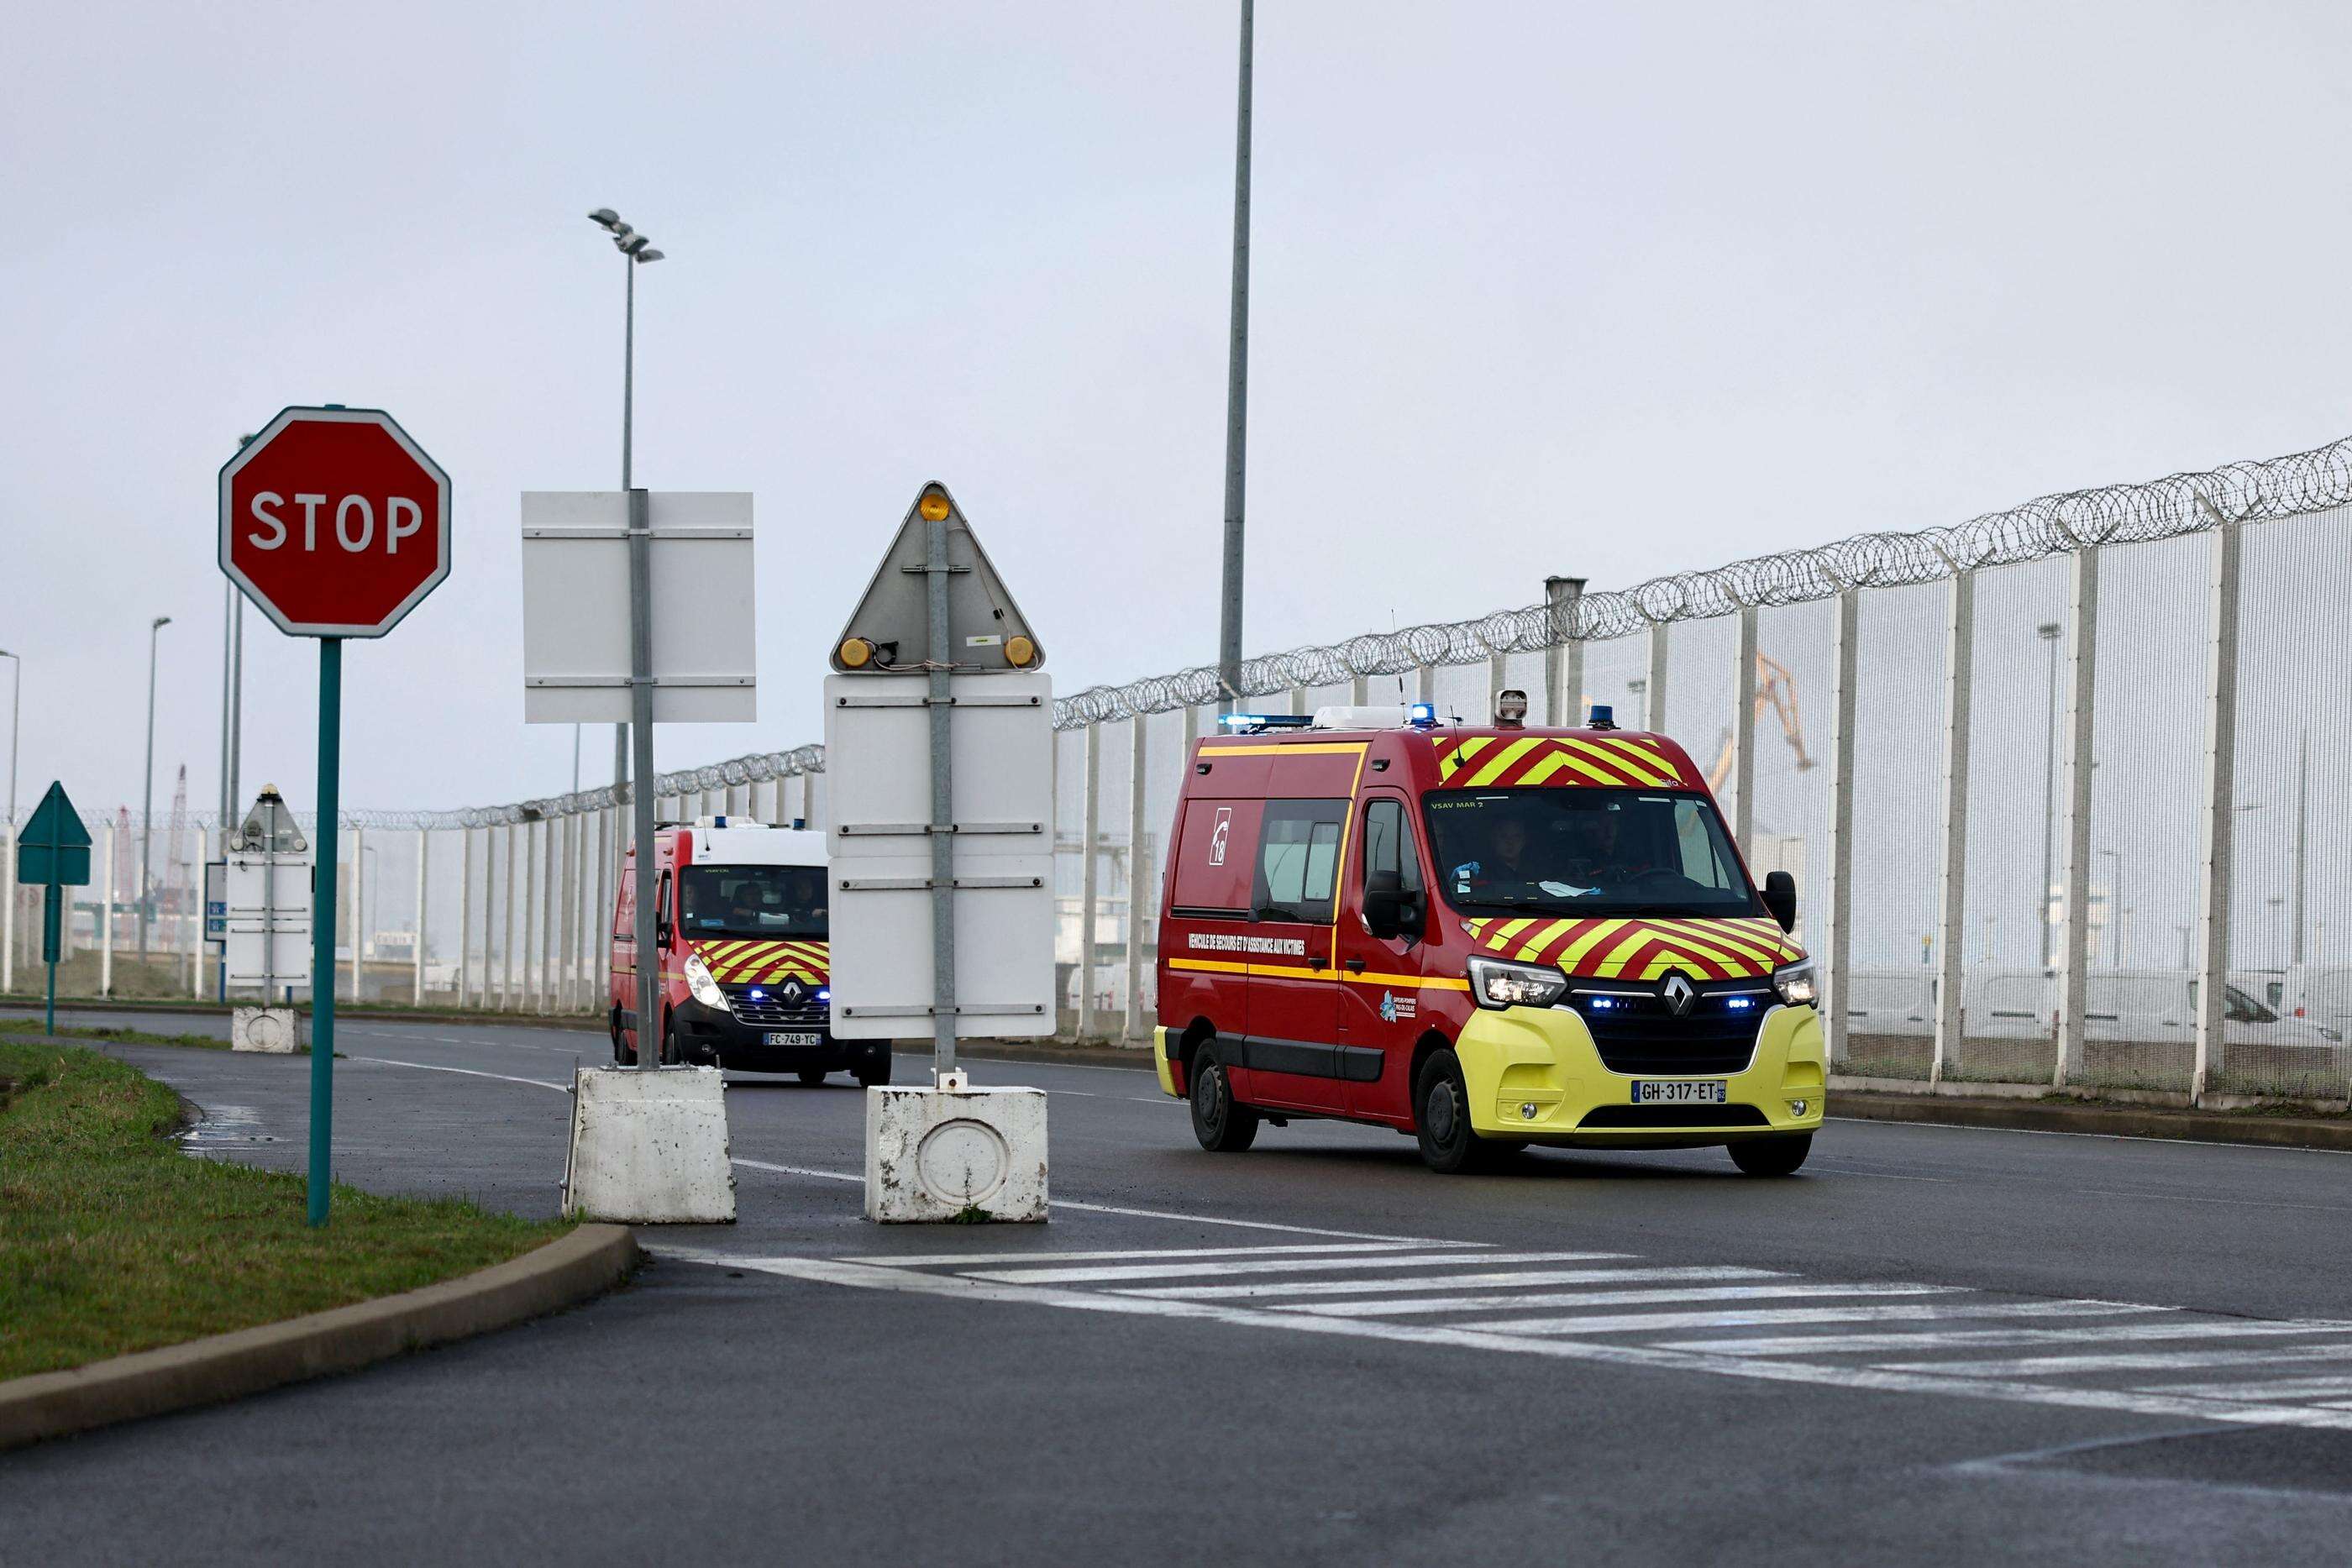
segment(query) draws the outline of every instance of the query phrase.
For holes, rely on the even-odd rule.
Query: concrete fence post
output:
[[[1414,703],[1434,705],[1434,669],[1429,665],[1417,665],[1415,671]]]
[[[5,843],[5,854],[0,856],[0,993],[14,990],[16,940],[16,914],[21,899],[16,875],[16,829],[13,821],[0,825],[0,843]]]
[[[1937,1086],[1958,1062],[1965,1025],[1963,1000],[1967,835],[1975,576],[1972,570],[1957,571],[1949,586],[1940,798],[1943,831],[1939,864],[1935,1018],[1929,1083]]]
[[[472,935],[473,829],[460,826],[459,930],[456,975],[455,1001],[459,1009],[467,1008],[471,1001],[470,978],[472,972],[470,954]]]
[[[1737,619],[1734,710],[1731,717],[1733,769],[1728,782],[1733,795],[1732,827],[1734,840],[1743,855],[1753,855],[1754,745],[1758,651],[1758,612],[1753,606],[1742,608]]]
[[[1857,683],[1858,594],[1849,588],[1837,596],[1833,636],[1830,760],[1829,860],[1821,975],[1825,1051],[1833,1069],[1848,1061],[1848,983],[1851,956],[1853,776]]]
[[[195,860],[190,881],[183,884],[188,889],[196,911],[189,950],[189,969],[188,988],[191,998],[203,996],[202,970],[204,909],[204,875],[208,858],[209,835],[205,828],[200,825],[196,829]],[[190,922],[187,904],[184,901],[180,916],[182,927],[186,930]]]
[[[364,827],[355,826],[352,831],[352,848],[350,904],[352,951],[352,955],[350,997],[353,1001],[361,1000],[362,993],[362,973],[366,942],[364,894],[366,883],[364,857]]]
[[[1649,635],[1649,656],[1644,695],[1643,727],[1652,732],[1665,734],[1669,640],[1669,622],[1660,622],[1652,624]]]
[[[1100,1031],[1096,1001],[1096,948],[1097,926],[1100,723],[1088,724],[1084,732],[1082,805],[1082,873],[1081,950],[1078,973],[1080,991],[1077,1032],[1080,1039],[1092,1039]]]
[[[413,953],[413,1004],[421,1008],[425,1001],[428,918],[430,830],[420,828],[416,833],[415,927]]]
[[[1488,690],[1485,715],[1466,716],[1474,723],[1480,724],[1491,722],[1496,714],[1496,700],[1501,690],[1505,689],[1508,680],[1506,657],[1503,653],[1490,653],[1488,659]]]
[[[2053,1087],[2062,1087],[2084,1072],[2094,752],[2098,548],[2078,548],[2072,561],[2064,657],[2065,712],[2062,738],[2063,801],[2060,828],[2063,927],[2061,945]]]
[[[1584,644],[1580,637],[1574,636],[1576,606],[1586,586],[1585,579],[1556,576],[1544,580],[1545,595],[1549,612],[1549,634],[1545,653],[1545,689],[1542,709],[1546,725],[1553,727],[1574,726],[1585,716],[1581,710]]]
[[[2203,1104],[2215,1064],[2227,1062],[2225,1028],[2234,834],[2234,776],[2242,530],[2235,521],[2219,517],[2211,537],[2208,659],[2206,663],[2206,728],[2197,930],[2197,979],[2195,1043],[2190,1091],[2192,1103]]]
[[[114,912],[116,894],[116,822],[110,815],[104,823],[103,844],[104,854],[103,897],[98,928],[100,974],[100,995],[107,998],[112,996],[111,981]]]
[[[1149,913],[1146,889],[1154,885],[1146,848],[1146,791],[1148,756],[1148,727],[1146,716],[1139,713],[1130,717],[1131,741],[1127,868],[1128,892],[1125,951],[1125,988],[1122,1037],[1129,1041],[1144,1036],[1141,994],[1142,961],[1145,924]]]
[[[504,864],[503,889],[499,937],[499,965],[500,968],[499,1010],[513,1010],[517,1004],[514,970],[516,947],[514,923],[516,871],[517,867],[516,833],[520,823],[506,823],[502,827]]]

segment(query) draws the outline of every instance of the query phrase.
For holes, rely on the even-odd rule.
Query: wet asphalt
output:
[[[1798,1179],[1743,1179],[1720,1152],[1532,1154],[1494,1176],[1434,1177],[1396,1134],[1321,1123],[1266,1130],[1246,1155],[1206,1155],[1148,1072],[1123,1068],[971,1062],[976,1081],[1048,1091],[1056,1213],[1047,1227],[876,1228],[861,1218],[862,1098],[853,1085],[730,1077],[740,1223],[648,1233],[654,1260],[631,1285],[593,1304],[479,1340],[241,1402],[0,1455],[0,1563],[214,1563],[1197,1562],[2343,1563],[2352,1521],[2352,1394],[2296,1394],[2309,1425],[2116,1406],[2115,1390],[2336,1371],[2331,1364],[1981,1375],[1966,1387],[1875,1370],[1912,1351],[1783,1358],[1830,1372],[1768,1376],[1757,1362],[1631,1350],[1618,1330],[1556,1335],[1559,1354],[1441,1331],[1467,1307],[1298,1326],[1268,1311],[1173,1316],[1123,1291],[1252,1286],[1238,1249],[1330,1249],[1331,1291],[1372,1302],[1421,1276],[1351,1259],[1348,1247],[1458,1275],[1447,1250],[1618,1254],[1593,1266],[1723,1275],[1689,1290],[1874,1291],[1871,1301],[1963,1302],[1963,1329],[2002,1311],[2188,1314],[2237,1346],[2327,1346],[2352,1308],[2352,1155],[1832,1121]],[[533,1216],[557,1210],[572,1067],[607,1059],[601,1034],[521,1027],[343,1021],[337,1065],[337,1176],[374,1190],[462,1195]],[[200,1106],[205,1153],[291,1170],[303,1165],[309,1061],[167,1048],[110,1047]],[[1153,1261],[1063,1260],[1063,1269],[1140,1268],[1148,1277],[992,1287],[969,1282],[1084,1251],[1153,1254]],[[961,1263],[842,1266],[852,1283],[807,1277],[827,1260],[958,1256]],[[1693,1333],[1851,1333],[1811,1324]]]

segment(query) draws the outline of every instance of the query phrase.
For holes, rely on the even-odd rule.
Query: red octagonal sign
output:
[[[367,638],[383,635],[447,576],[450,568],[451,486],[447,475],[382,410],[291,406],[282,411],[219,471],[220,567],[283,631],[295,635]]]

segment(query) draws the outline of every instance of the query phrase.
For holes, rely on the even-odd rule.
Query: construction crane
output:
[[[1769,706],[1778,716],[1784,737],[1794,754],[1794,768],[1801,772],[1815,766],[1806,750],[1799,711],[1796,681],[1789,668],[1759,652],[1756,655],[1755,719],[1760,721]],[[1710,790],[1720,790],[1728,776],[1737,752],[1734,733],[1727,728],[1719,755],[1707,775]]]

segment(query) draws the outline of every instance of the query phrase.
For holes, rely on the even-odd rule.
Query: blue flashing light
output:
[[[1613,717],[1613,706],[1606,704],[1594,704],[1590,706],[1588,720],[1586,727],[1593,729],[1614,729],[1618,727]]]
[[[816,993],[816,1000],[829,1002],[830,997],[829,988],[821,988]]]
[[[1727,999],[1727,1007],[1733,1010],[1745,1010],[1752,1009],[1754,1005],[1754,998],[1746,997],[1734,997]]]
[[[1433,726],[1436,722],[1436,712],[1434,705],[1427,703],[1415,703],[1408,709],[1410,724],[1418,727]]]
[[[1262,722],[1257,716],[1235,713],[1230,713],[1221,716],[1220,722],[1222,726],[1237,728],[1255,726]]]
[[[750,998],[756,1000],[764,998],[765,995],[764,989],[754,988],[748,992]]]
[[[1618,1006],[1614,999],[1604,997],[1590,998],[1589,1006],[1594,1010],[1609,1010]]]

